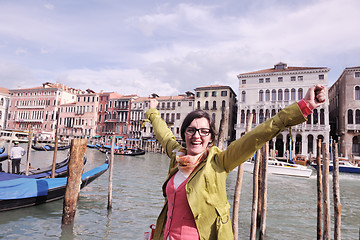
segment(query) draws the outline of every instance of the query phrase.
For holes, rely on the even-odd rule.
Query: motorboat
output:
[[[268,164],[268,173],[270,174],[279,175],[283,175],[299,177],[304,177],[308,178],[310,177],[312,173],[312,169],[306,166],[279,161],[274,158],[269,158],[267,162]],[[253,173],[254,166],[254,162],[252,161],[248,161],[243,163],[244,165],[244,171],[248,172]]]

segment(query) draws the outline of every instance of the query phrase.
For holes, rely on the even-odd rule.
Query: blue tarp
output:
[[[56,178],[38,179],[32,179],[27,176],[22,175],[14,176],[14,174],[0,173],[0,200],[27,198],[41,196],[46,196],[48,193],[48,189],[56,188],[58,187],[65,186],[67,182],[67,177]],[[81,178],[83,180],[104,170],[108,169],[108,164],[106,163],[89,171],[83,174]],[[10,180],[6,180],[7,176]]]

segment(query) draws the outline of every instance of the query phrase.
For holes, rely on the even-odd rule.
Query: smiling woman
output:
[[[157,138],[165,150],[170,159],[169,174],[163,186],[163,193],[165,197],[165,204],[158,218],[154,235],[154,239],[169,239],[173,240],[182,239],[233,239],[233,236],[226,190],[226,180],[229,173],[236,167],[248,159],[258,149],[265,143],[287,128],[305,121],[307,114],[311,113],[313,109],[325,102],[325,88],[318,85],[309,89],[304,99],[283,109],[276,115],[231,144],[226,150],[222,151],[212,144],[216,134],[213,121],[206,112],[199,110],[194,111],[188,114],[181,127],[181,136],[187,147],[182,147],[177,141],[169,128],[156,109],[158,102],[155,98],[150,100],[150,108],[146,114],[152,125]]]

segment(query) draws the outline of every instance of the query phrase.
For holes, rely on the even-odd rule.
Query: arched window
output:
[[[303,97],[303,90],[301,87],[298,91],[298,100],[301,100]]]
[[[276,101],[276,91],[274,88],[272,91],[272,99],[270,100],[275,101]]]
[[[222,108],[225,108],[226,107],[226,103],[224,99],[222,102]]]
[[[262,124],[260,123],[264,122],[264,113],[263,109],[261,109],[259,115],[259,123]]]
[[[296,100],[296,91],[293,87],[293,89],[291,89],[291,100],[294,101]]]
[[[348,124],[353,124],[353,110],[349,109],[348,112]]]
[[[3,106],[4,102],[4,99],[2,97],[0,101],[0,106]]]
[[[216,122],[216,114],[214,113],[213,112],[212,117],[213,121]]]
[[[272,109],[271,113],[271,117],[275,116],[276,114],[276,110],[274,109]]]
[[[283,93],[282,89],[279,89],[278,92],[278,101],[282,101],[283,99]]]
[[[325,124],[325,116],[324,109],[320,109],[320,124],[323,125]]]
[[[216,101],[213,101],[212,108],[212,110],[216,110],[217,109],[216,105]]]
[[[270,101],[270,90],[266,90],[265,96],[265,100],[268,101]]]
[[[270,113],[269,109],[266,109],[265,116],[265,120],[270,118]]]
[[[241,110],[241,124],[244,124],[245,122],[245,114],[244,110]]]
[[[354,136],[352,140],[352,151],[353,155],[358,156],[359,156],[360,151],[358,150],[360,150],[359,147],[359,140],[358,136]]]
[[[355,122],[356,124],[360,124],[360,110],[356,110]]]
[[[2,111],[0,111],[0,119],[2,119]]]
[[[314,139],[313,135],[308,135],[308,153],[316,153],[312,150],[314,150],[313,147],[313,143]]]
[[[355,89],[355,100],[360,100],[360,87],[358,86],[356,86]]]
[[[209,102],[207,101],[205,101],[205,108],[203,109],[208,110],[209,110]]]
[[[200,101],[198,101],[197,104],[197,109],[200,109]]]
[[[242,102],[245,102],[246,100],[246,92],[244,91],[242,91],[242,99],[241,97]]]
[[[311,124],[312,120],[312,114],[309,114],[307,117],[308,121],[307,119],[307,124]]]
[[[255,124],[256,122],[256,113],[255,109],[252,111],[253,117],[252,123]]]
[[[289,89],[285,89],[284,94],[284,99],[285,101],[289,101],[290,97],[289,95],[290,95]]]
[[[317,109],[314,109],[313,112],[313,124],[317,124],[318,122],[318,113]]]
[[[264,95],[263,97],[264,93],[263,90],[260,90],[259,93],[259,102],[263,102],[264,100]]]

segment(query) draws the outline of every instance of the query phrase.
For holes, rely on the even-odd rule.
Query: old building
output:
[[[360,140],[360,66],[358,67],[353,67],[345,68],[341,75],[335,83],[329,88],[330,110],[330,121],[333,138],[339,142],[339,153],[345,157],[350,157],[352,153],[355,156],[360,156],[360,146],[359,148]]]
[[[188,91],[184,94],[182,94],[175,96],[157,96],[157,100],[159,101],[159,105],[156,107],[159,111],[160,115],[165,121],[168,125],[177,140],[181,141],[181,137],[180,130],[182,122],[189,112],[193,111],[194,109],[193,105],[194,101],[194,94]],[[143,140],[155,140],[155,136],[151,125],[148,121],[143,124],[142,135]],[[150,98],[146,98],[142,104],[144,113],[149,109],[149,102]]]
[[[252,127],[255,127],[274,115],[281,109],[289,105],[302,99],[309,88],[317,83],[327,87],[328,83],[328,76],[329,69],[325,67],[291,67],[286,64],[280,62],[272,68],[246,73],[238,74],[239,88],[238,115],[236,129],[238,138],[245,133],[247,118],[251,112],[253,115]],[[302,124],[292,127],[292,134],[293,139],[292,148],[292,153],[315,156],[316,152],[316,140],[320,138],[329,143],[329,134],[330,128],[329,124],[328,101],[319,108],[315,110],[308,117],[308,121]],[[289,131],[284,131],[270,142],[270,148],[280,156],[286,156],[289,146],[290,138]]]
[[[100,136],[105,143],[108,143],[113,135],[117,138],[116,144],[124,145],[126,140],[129,136],[130,121],[131,105],[132,101],[139,97],[136,95],[123,95],[113,92],[109,92],[105,93],[101,92],[99,95],[100,100],[99,101],[98,122],[97,131],[97,135]]]
[[[99,102],[99,96],[100,95],[89,89],[85,91],[87,92],[82,92],[76,96],[76,101],[72,103],[63,104],[60,106],[59,125],[59,136],[63,138],[87,138],[94,137],[96,133],[97,122]]]
[[[9,93],[9,89],[4,88],[0,87],[0,129],[5,129],[7,124],[7,118],[9,101],[9,97],[10,97]]]
[[[27,130],[33,128],[35,133],[48,135],[52,137],[54,136],[56,125],[56,119],[60,105],[76,101],[76,95],[81,92],[80,90],[71,88],[59,83],[52,83],[46,82],[41,87],[12,89],[10,91],[10,99],[7,129]]]
[[[195,109],[201,109],[209,113],[210,115],[215,121],[216,131],[224,131],[226,143],[235,140],[235,135],[234,126],[236,122],[237,107],[236,104],[236,95],[232,88],[228,86],[216,85],[210,85],[212,86],[199,87],[195,89]],[[222,116],[226,109],[228,109],[228,119],[227,124],[224,125],[224,129],[220,129],[220,124]]]

